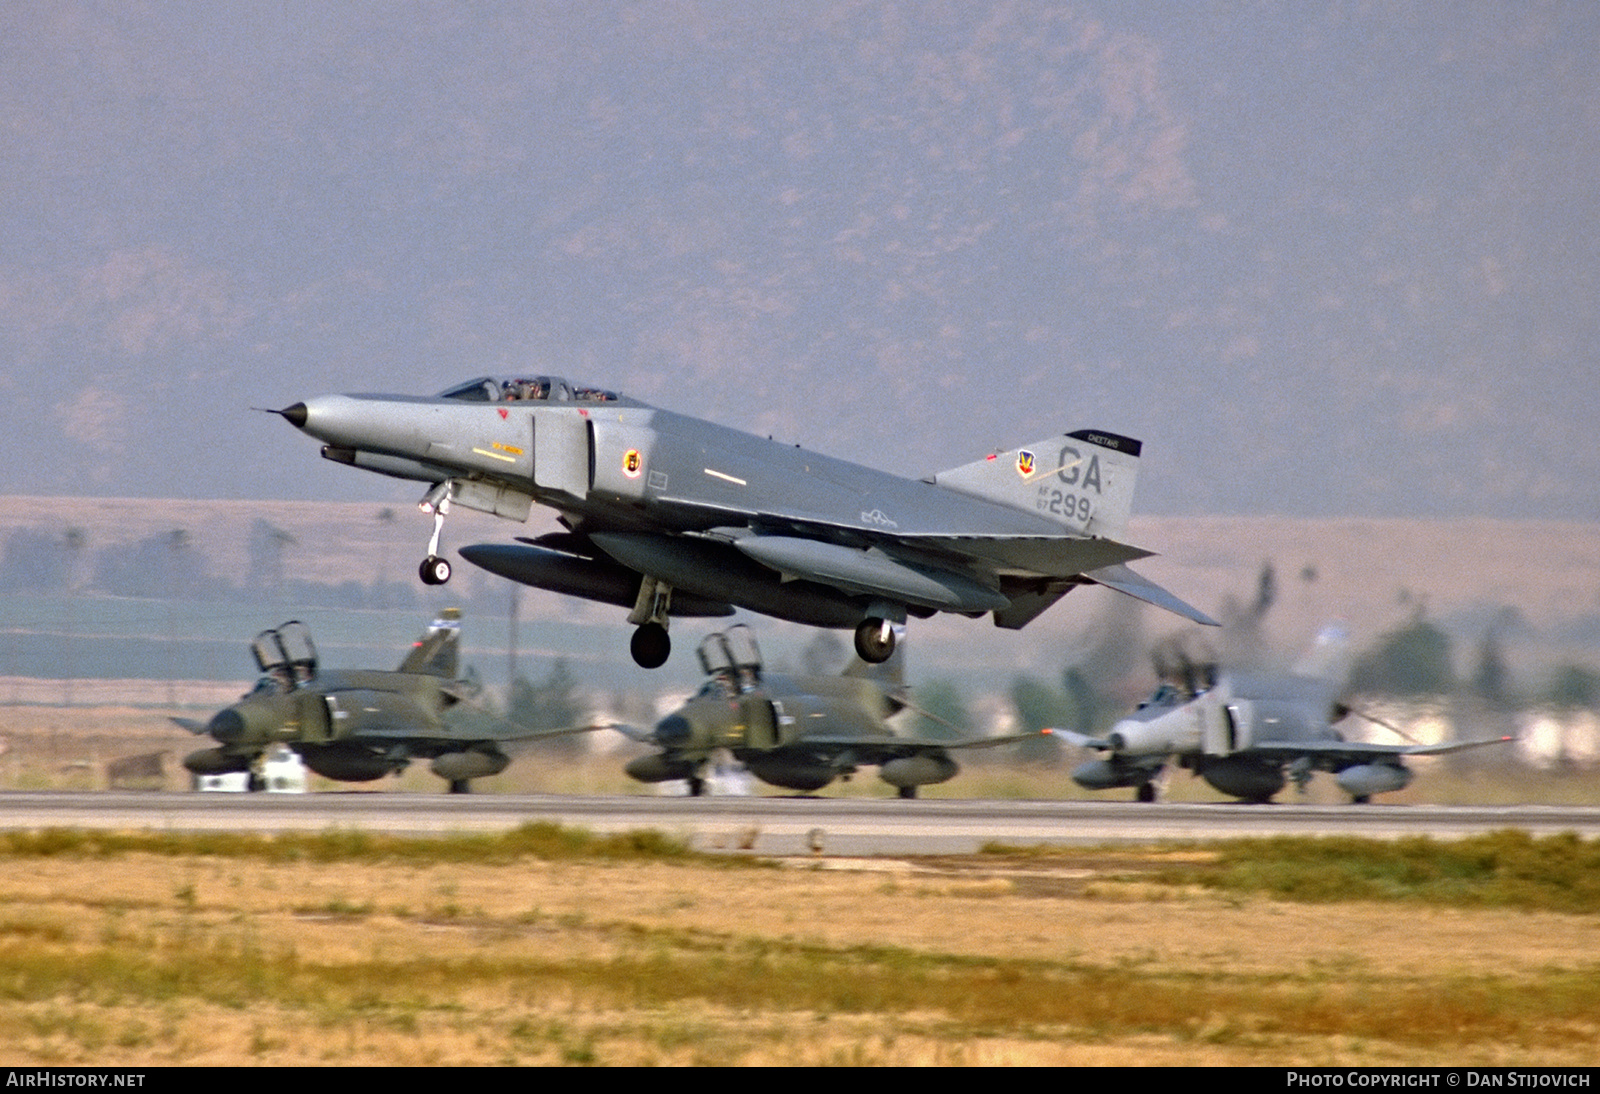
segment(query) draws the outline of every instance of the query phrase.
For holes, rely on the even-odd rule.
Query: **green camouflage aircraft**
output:
[[[858,658],[838,677],[763,673],[759,651],[748,629],[741,625],[705,637],[698,654],[708,678],[695,695],[648,731],[619,725],[612,728],[659,750],[631,761],[624,769],[631,778],[649,783],[686,779],[692,796],[706,792],[705,770],[724,749],[761,781],[793,790],[815,791],[840,778],[849,779],[861,766],[878,766],[880,778],[897,788],[900,798],[916,798],[919,786],[946,782],[959,772],[950,750],[986,747],[1036,738],[1038,733],[989,738],[933,738],[900,733],[886,723],[890,717],[911,705],[903,679],[903,643],[884,664],[868,664]]]
[[[260,633],[250,646],[262,674],[254,689],[204,723],[186,719],[174,719],[190,732],[209,735],[219,746],[190,753],[182,763],[195,776],[248,771],[252,790],[263,789],[258,762],[269,750],[282,743],[297,753],[311,770],[330,779],[348,782],[368,782],[405,769],[413,759],[429,759],[433,773],[446,780],[452,793],[467,793],[471,779],[496,775],[510,763],[502,744],[550,734],[501,724],[487,730],[481,720],[446,720],[445,713],[477,693],[474,681],[457,678],[460,640],[460,612],[450,607],[428,626],[396,671],[321,669],[308,628],[297,620]]]

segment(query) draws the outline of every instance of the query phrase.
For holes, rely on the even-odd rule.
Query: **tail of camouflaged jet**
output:
[[[1099,430],[1081,430],[1004,452],[935,475],[932,480],[941,487],[965,495],[1037,514],[1060,524],[1076,534],[1122,541],[1130,515],[1142,444],[1138,440]]]
[[[456,678],[459,666],[460,610],[456,608],[445,608],[416,642],[399,667],[399,672],[432,675],[448,679]]]

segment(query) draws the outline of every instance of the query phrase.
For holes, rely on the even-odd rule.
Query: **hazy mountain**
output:
[[[1589,4],[936,3],[396,5],[62,2],[0,12],[0,353],[4,358],[0,493],[403,500],[418,492],[327,465],[282,421],[249,412],[329,390],[431,391],[478,372],[555,371],[877,466],[917,474],[1085,424],[1127,432],[1148,441],[1140,513],[1600,518],[1598,307],[1600,303],[1600,10]]]

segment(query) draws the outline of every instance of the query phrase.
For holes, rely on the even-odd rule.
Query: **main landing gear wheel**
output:
[[[916,799],[918,795],[918,790],[915,785],[898,787],[898,797],[901,799]]]
[[[647,669],[658,668],[666,662],[671,652],[671,641],[666,628],[658,623],[647,623],[638,627],[634,633],[630,642],[630,651],[635,662],[640,666]]]
[[[869,618],[857,626],[855,633],[855,649],[863,661],[874,664],[886,662],[894,652],[896,641],[892,624],[888,620]]]
[[[1153,803],[1157,801],[1158,795],[1156,786],[1150,782],[1140,783],[1137,789],[1136,800],[1141,803]]]
[[[448,582],[452,572],[451,564],[445,559],[431,555],[423,560],[419,568],[419,575],[423,583],[430,585],[442,585]]]

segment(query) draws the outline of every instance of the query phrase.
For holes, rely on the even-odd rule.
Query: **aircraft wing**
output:
[[[790,747],[821,747],[873,752],[917,752],[937,750],[986,748],[1029,741],[1060,732],[1047,729],[1037,731],[980,738],[967,738],[952,740],[906,735],[887,735],[880,737],[867,737],[847,735],[809,734]]]
[[[1075,731],[1057,728],[1044,731],[1060,738],[1069,744],[1078,747],[1106,751],[1112,751],[1114,747],[1110,741],[1104,738],[1092,737]]]
[[[497,725],[490,739],[497,741],[530,741],[569,736],[617,728],[613,723],[600,723],[545,729],[536,729],[518,724],[505,719],[497,719]]]
[[[553,728],[533,728],[496,715],[474,705],[464,705],[454,709],[437,723],[427,724],[395,717],[384,723],[367,722],[360,728],[357,739],[370,742],[449,742],[453,743],[516,742],[573,735],[613,728],[611,724],[591,724]]]
[[[1515,741],[1514,736],[1502,736],[1497,738],[1426,745],[1394,745],[1360,742],[1324,741],[1289,742],[1260,742],[1251,746],[1249,751],[1267,755],[1280,755],[1285,757],[1316,756],[1363,758],[1391,756],[1395,757],[1446,754]]]
[[[618,723],[608,723],[591,727],[597,729],[611,729],[634,741],[653,745],[657,744],[652,731],[628,724]]]

